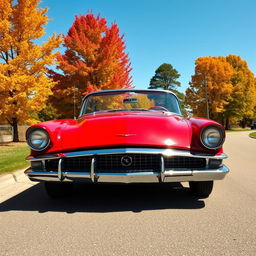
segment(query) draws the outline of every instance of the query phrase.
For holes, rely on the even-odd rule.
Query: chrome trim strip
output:
[[[116,136],[122,137],[126,137],[135,136],[138,134],[116,134]]]
[[[164,93],[168,93],[172,94],[176,96],[173,92],[169,90],[155,89],[111,89],[107,90],[95,91],[88,94],[83,98],[87,98],[85,97],[96,94],[101,94],[115,92],[127,92],[125,91],[130,92],[151,92]]]
[[[102,172],[96,173],[94,171],[94,177],[108,175],[120,175],[124,176],[135,175],[133,176],[142,175],[154,175],[152,174],[156,175],[159,175],[159,172],[155,172],[152,170],[144,170],[142,173],[142,171],[126,173],[122,172],[113,172],[113,170],[106,170],[108,171],[104,170],[106,171],[101,173]],[[90,178],[91,177],[91,173],[89,173]],[[72,172],[67,172],[70,173],[74,173]],[[82,173],[84,172],[79,172]]]
[[[46,160],[60,159],[62,157],[55,155],[49,155],[45,154],[47,155],[41,155],[36,157],[28,156],[25,160],[29,161],[33,161]]]
[[[90,150],[64,153],[65,157],[71,157],[90,156],[97,155],[114,154],[131,153],[152,154],[160,154],[164,156],[181,156],[188,157],[203,158],[207,159],[211,158],[218,159],[226,159],[227,155],[223,153],[219,155],[215,155],[213,156],[209,155],[191,154],[189,151],[173,149],[169,149],[149,148],[117,148],[115,149],[110,149]],[[33,156],[27,157],[26,161],[27,160],[29,161],[48,160],[55,159],[59,159],[61,158],[58,154],[54,155],[50,154],[52,155],[43,155],[36,157],[31,157]]]
[[[58,172],[51,172],[37,171],[33,171],[33,170],[29,168],[27,169],[26,169],[24,173],[27,175],[29,176],[27,177],[40,176],[38,177],[43,176],[53,176],[57,178],[58,178]]]
[[[165,173],[165,177],[178,176],[189,176],[193,175],[193,171],[189,169],[184,169],[174,170],[170,169],[172,170],[166,170]]]
[[[94,173],[95,167],[95,158],[92,158],[91,163],[90,177],[93,183],[95,180],[95,171]]]
[[[48,171],[46,169],[45,160],[42,160],[43,170],[46,171]]]
[[[156,172],[152,172],[148,171],[150,172],[145,172],[129,173],[110,173],[112,172],[106,173],[101,173],[98,175],[99,177],[102,176],[137,176],[152,175],[156,175],[160,174]]]
[[[64,181],[72,181],[76,179],[79,179],[84,182],[96,182],[99,178],[99,182],[101,182],[101,178],[103,179],[102,182],[112,182],[118,178],[118,182],[152,182],[153,179],[155,182],[159,181],[159,173],[153,172],[124,173],[105,173],[97,174],[97,179],[92,180],[91,172],[64,172]],[[164,177],[163,182],[177,182],[196,181],[219,180],[223,179],[230,170],[224,165],[217,169],[192,170],[182,169],[165,170],[163,173]],[[51,172],[33,171],[29,167],[25,172],[32,181],[60,181],[59,177],[57,172]]]
[[[164,157],[162,155],[161,157],[161,171],[159,176],[160,180],[158,181],[163,182],[164,182],[165,174],[164,175],[165,169]]]
[[[60,181],[63,180],[64,176],[63,178],[62,169],[62,163],[63,159],[59,159],[58,166],[58,177]]]
[[[91,176],[90,177],[90,172],[64,172],[65,178],[73,178],[71,177],[76,178],[80,178],[78,177],[85,178],[90,178]]]

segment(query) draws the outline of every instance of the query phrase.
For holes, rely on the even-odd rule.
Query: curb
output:
[[[28,168],[24,168],[24,169],[19,170],[12,173],[4,174],[0,176],[0,188],[11,184],[15,184],[14,183],[22,181],[26,176],[24,173],[24,171]]]
[[[255,133],[256,132],[252,130],[249,134],[249,137],[255,139],[256,139],[256,136],[255,135],[251,135]]]
[[[255,131],[251,130],[250,134],[249,132],[249,137],[253,139],[256,139],[256,136],[255,135],[251,135],[255,133]]]

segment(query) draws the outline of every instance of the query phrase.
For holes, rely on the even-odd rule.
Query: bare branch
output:
[[[14,55],[13,48],[11,45],[11,58],[14,59]]]
[[[11,126],[13,126],[12,122],[7,118],[6,119]]]
[[[5,52],[4,51],[5,56],[5,60],[8,65],[9,58],[8,53],[8,52],[9,51]]]
[[[1,50],[1,55],[2,59],[6,62],[7,65],[8,63],[8,61],[5,57],[2,51]]]

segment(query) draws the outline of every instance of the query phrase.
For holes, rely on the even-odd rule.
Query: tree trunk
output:
[[[225,126],[225,117],[223,113],[219,115],[219,119],[221,124],[224,126]]]
[[[228,130],[230,129],[230,126],[229,117],[227,117],[225,123],[225,129]]]
[[[18,122],[17,118],[12,118],[12,122],[13,134],[13,142],[19,142],[18,126]]]
[[[245,128],[246,126],[246,120],[244,119],[242,119],[241,124],[242,128]]]

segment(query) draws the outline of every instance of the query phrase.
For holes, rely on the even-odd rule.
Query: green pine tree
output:
[[[156,89],[160,88],[166,90],[175,90],[177,86],[180,86],[180,82],[176,80],[180,77],[180,75],[176,69],[175,70],[171,64],[163,63],[165,64],[160,65],[155,72],[155,75],[151,78],[150,82],[149,89]]]
[[[170,64],[164,63],[163,64],[159,66],[155,72],[155,75],[151,78],[150,83],[148,88],[151,89],[160,89],[169,90],[176,94],[176,95],[179,99],[182,115],[187,115],[186,111],[186,107],[189,107],[184,104],[185,96],[185,95],[177,90],[176,87],[180,86],[180,82],[176,80],[180,77],[180,75],[177,70],[173,68],[174,67]]]

